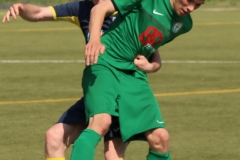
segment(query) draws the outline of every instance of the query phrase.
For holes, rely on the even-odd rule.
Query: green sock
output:
[[[149,150],[149,154],[147,156],[147,160],[171,160],[170,153],[169,152],[167,153],[161,153],[151,150]]]
[[[101,135],[100,135],[93,130],[89,129],[85,129],[74,143],[70,160],[94,160],[95,150],[96,147],[101,138]]]

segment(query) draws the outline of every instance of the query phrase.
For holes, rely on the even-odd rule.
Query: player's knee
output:
[[[103,131],[103,134],[105,134],[108,130],[111,124],[111,116],[107,114],[96,114],[98,115],[94,115],[90,120],[90,123],[89,124],[91,127],[98,128],[102,131]]]
[[[147,139],[149,143],[151,149],[155,151],[163,153],[167,153],[169,148],[169,134],[167,130],[163,128],[160,128],[152,130],[148,132],[147,133]]]
[[[103,122],[103,125],[105,129],[108,129],[110,126],[112,122],[111,120],[111,116],[106,114],[103,114],[102,118]]]
[[[66,147],[65,146],[63,143],[63,135],[62,135],[59,133],[54,129],[50,128],[49,131],[48,129],[45,135],[45,141],[46,149],[49,150],[56,150],[60,148],[62,148],[64,151]]]

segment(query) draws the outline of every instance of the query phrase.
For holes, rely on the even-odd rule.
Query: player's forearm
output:
[[[100,41],[100,39],[101,33],[100,33],[103,23],[104,19],[106,15],[115,11],[115,9],[111,1],[107,0],[103,2],[102,2],[99,4],[98,4],[92,8],[91,13],[89,28],[90,36],[90,41]]]
[[[44,21],[53,20],[53,17],[51,11],[49,7],[40,7],[36,5],[28,4],[23,4],[23,8],[19,11],[19,15],[25,20],[31,22]]]
[[[159,63],[153,62],[149,64],[145,72],[148,73],[153,73],[158,71],[161,67],[161,65]]]
[[[149,62],[140,68],[137,68],[140,70],[146,73],[153,73],[159,70],[160,69],[160,65],[159,64],[154,62],[150,63]]]
[[[157,71],[161,68],[162,64],[160,55],[158,51],[155,51],[153,55],[150,57],[149,61],[151,65],[150,67],[149,65],[150,70],[146,73],[152,73]]]

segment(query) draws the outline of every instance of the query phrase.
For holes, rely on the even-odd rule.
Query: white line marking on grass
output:
[[[22,33],[21,32],[25,33],[26,32],[48,32],[57,31],[55,32],[60,31],[70,31],[79,30],[79,28],[75,27],[63,27],[61,28],[32,28],[16,29],[4,29],[0,30],[0,33],[18,32]],[[230,22],[206,22],[198,23],[194,23],[194,26],[208,26],[225,25],[239,25],[240,23],[240,21],[234,21]]]
[[[30,64],[47,63],[85,63],[85,60],[0,60],[0,63],[3,64],[19,64],[21,63],[26,64]],[[231,64],[240,63],[240,61],[215,61],[199,60],[200,61],[192,60],[165,60],[161,62],[163,63],[176,64]]]

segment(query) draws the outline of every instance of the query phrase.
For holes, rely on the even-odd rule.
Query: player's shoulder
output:
[[[182,18],[182,22],[186,30],[186,32],[190,31],[192,29],[193,25],[193,23],[192,18],[190,14],[187,15],[183,17]]]

